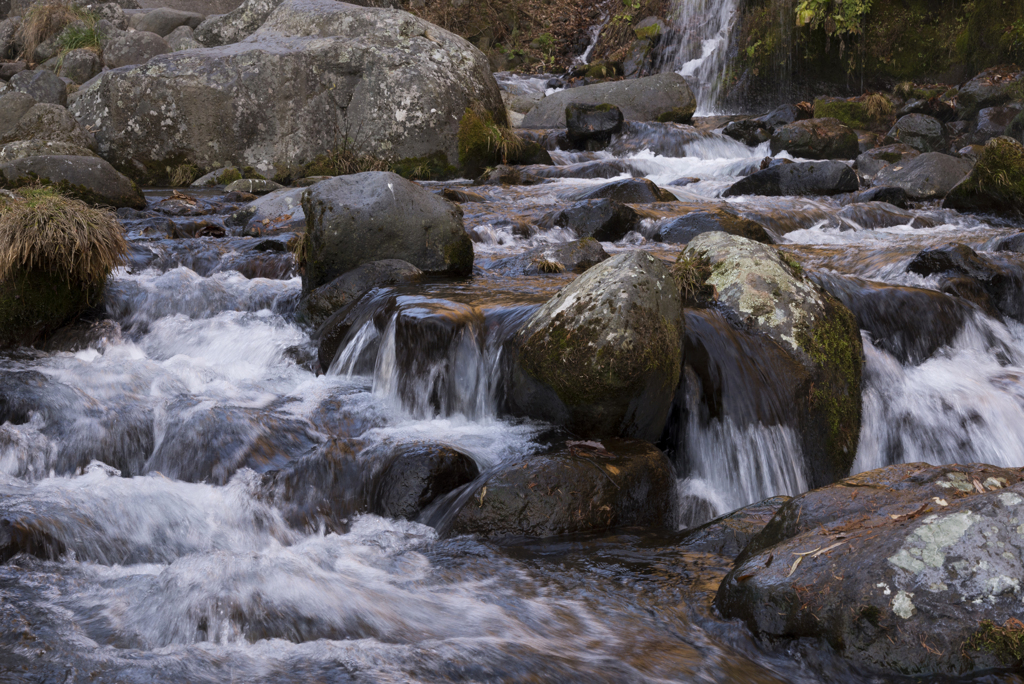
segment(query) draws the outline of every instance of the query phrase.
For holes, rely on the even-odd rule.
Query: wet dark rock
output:
[[[893,165],[900,165],[920,155],[918,151],[902,143],[896,143],[866,151],[858,156],[855,165],[859,173],[868,178],[873,178],[884,168]]]
[[[512,412],[564,425],[576,434],[598,437],[630,437],[658,439],[666,421],[679,376],[681,351],[682,305],[677,285],[666,267],[655,257],[640,251],[622,253],[589,269],[536,311],[510,341],[508,357],[510,383],[507,398]]]
[[[860,202],[848,205],[836,213],[836,218],[856,229],[869,229],[908,225],[914,228],[932,227],[936,225],[933,220],[919,216],[890,204],[878,201]]]
[[[801,407],[802,424],[794,426],[801,434],[807,481],[816,486],[834,481],[848,474],[856,453],[860,428],[861,398],[860,392],[863,355],[860,333],[854,315],[838,301],[804,276],[800,269],[783,260],[775,248],[740,237],[714,232],[696,236],[680,256],[680,260],[704,262],[706,270],[690,276],[689,290],[698,292],[696,304],[711,305],[709,292],[714,294],[714,305],[736,326],[768,336],[801,370],[790,373],[793,401]]]
[[[896,143],[902,143],[922,153],[943,151],[946,147],[945,133],[942,123],[933,117],[922,114],[910,114],[900,118],[888,132],[884,141],[887,146]]]
[[[122,333],[120,324],[112,320],[82,320],[60,329],[44,341],[40,348],[48,351],[57,352],[76,352],[90,348],[102,350],[109,346],[116,345],[122,343]]]
[[[480,194],[458,188],[445,188],[441,194],[444,199],[454,202],[461,203],[470,203],[475,202],[479,203],[488,202],[487,198]]]
[[[965,277],[978,284],[991,301],[991,305],[1002,314],[1024,322],[1024,297],[1019,296],[1024,289],[1024,268],[1015,263],[1002,262],[982,256],[966,245],[959,243],[949,243],[943,246],[924,250],[915,256],[907,267],[907,271],[924,276],[939,275],[949,278]]]
[[[956,110],[948,103],[941,100],[937,97],[933,97],[928,99],[910,99],[897,113],[898,118],[911,114],[920,114],[935,118],[943,123],[947,123],[953,120],[956,116]]]
[[[634,209],[614,199],[592,199],[578,202],[565,209],[559,211],[549,218],[552,227],[556,226],[570,229],[580,238],[591,237],[603,242],[615,242],[622,239],[625,235],[639,225],[641,218]]]
[[[984,70],[959,88],[957,95],[958,105],[961,109],[960,118],[967,121],[972,118],[983,108],[1001,105],[1015,98],[1014,95],[1015,89],[1022,78],[1022,73],[1014,68],[1001,65]]]
[[[973,163],[967,160],[936,152],[929,152],[899,164],[894,164],[880,170],[874,180],[874,185],[901,187],[912,200],[930,200],[944,197],[970,173]]]
[[[264,195],[282,189],[284,186],[276,182],[264,179],[240,179],[228,184],[225,188],[225,192],[241,192],[259,195]]]
[[[619,108],[627,121],[670,121],[682,123],[688,122],[696,109],[696,100],[685,79],[674,72],[666,73],[642,78],[602,83],[563,90],[546,97],[525,116],[522,128],[562,128],[566,126],[566,107],[573,103],[611,104]]]
[[[1024,553],[1017,529],[1024,497],[1021,471],[985,465],[937,466],[915,463],[866,472],[828,487],[803,494],[786,503],[737,558],[736,566],[723,582],[714,603],[724,617],[743,619],[755,633],[769,639],[818,638],[860,667],[905,674],[953,674],[1015,664],[984,645],[984,621],[1000,626],[1020,615],[1016,578],[1022,574]]]
[[[1012,216],[1024,215],[1024,145],[1011,137],[1001,136],[987,142],[969,175],[949,191],[942,207],[968,212],[988,212]]]
[[[507,276],[536,275],[562,273],[581,273],[610,257],[597,240],[591,237],[575,241],[539,246],[520,254],[497,260],[490,265],[490,269]]]
[[[67,106],[67,91],[65,83],[54,73],[43,69],[28,71],[21,71],[13,75],[8,82],[8,87],[14,91],[26,93],[39,103]]]
[[[417,281],[422,275],[422,271],[409,263],[398,259],[387,259],[365,263],[343,274],[332,281],[313,290],[302,297],[297,316],[299,320],[315,328],[319,328],[333,313],[356,301],[372,288]]]
[[[0,165],[0,174],[9,185],[34,184],[40,182],[57,186],[62,192],[89,203],[117,207],[145,208],[146,201],[138,187],[104,160],[93,156],[88,157],[53,155],[20,158]]]
[[[605,199],[609,199],[628,204],[636,204],[677,201],[676,196],[669,191],[661,188],[646,178],[626,179],[602,185],[573,195],[570,199],[575,201]]]
[[[443,519],[434,522],[443,536],[473,534],[485,538],[517,537],[522,536],[547,537],[622,527],[664,528],[672,523],[675,474],[666,456],[651,443],[608,439],[598,442],[575,442],[562,451],[512,460],[487,471],[462,491]]]
[[[967,137],[966,142],[977,145],[983,145],[991,139],[1004,135],[1011,123],[1020,112],[1022,108],[1018,102],[1013,104],[985,108],[980,111],[970,133]]]
[[[742,508],[717,518],[690,530],[679,540],[679,545],[691,550],[717,554],[729,558],[735,558],[747,545],[768,523],[781,506],[792,499],[788,496],[776,496]]]
[[[773,155],[786,150],[794,157],[819,160],[830,159],[855,159],[859,153],[858,137],[854,131],[833,118],[823,118],[800,121],[775,128],[771,141],[771,150]]]
[[[997,251],[1006,251],[1024,254],[1024,233],[1019,233],[1000,239],[996,244],[993,249]]]
[[[413,520],[434,500],[474,480],[481,472],[472,458],[449,447],[437,444],[414,444],[399,447],[390,455],[374,478],[369,500],[369,512],[379,515]]]
[[[772,167],[759,171],[735,183],[723,192],[722,197],[746,195],[830,195],[856,191],[860,185],[855,172],[846,163],[836,161],[785,164]]]
[[[754,119],[745,119],[747,120],[734,121],[725,126],[722,133],[727,136],[740,141],[749,146],[756,146],[771,139],[774,128],[760,120]]]
[[[610,140],[612,135],[621,131],[624,119],[622,111],[612,105],[592,105],[575,102],[566,106],[566,121],[568,138],[575,146],[581,149],[595,150],[604,148]]]
[[[461,209],[420,186],[391,172],[370,172],[334,178],[310,187],[301,198],[307,222],[308,253],[302,289],[309,292],[361,264],[386,258],[403,259],[429,274],[463,276],[471,273],[473,258],[472,243],[463,226]]]
[[[899,187],[877,186],[855,194],[845,203],[849,204],[875,202],[883,202],[892,205],[901,209],[908,209],[910,202],[905,190]]]
[[[973,307],[960,299],[929,289],[885,285],[847,276],[823,273],[816,273],[810,277],[855,314],[859,328],[868,331],[875,346],[891,354],[904,364],[918,364],[930,357],[939,349],[950,344],[954,341],[973,312]]]
[[[804,111],[795,105],[791,104],[785,104],[778,107],[767,114],[756,119],[756,121],[774,129],[775,127],[790,124],[809,117]]]
[[[531,176],[537,178],[582,178],[589,179],[617,177],[625,173],[635,178],[646,175],[644,171],[635,165],[623,160],[615,159],[611,160],[598,160],[559,166],[532,166],[524,170]]]
[[[604,151],[617,157],[627,157],[646,150],[653,154],[671,157],[684,157],[690,155],[689,147],[692,143],[707,139],[709,134],[701,131],[691,125],[645,121],[627,121],[623,125],[622,132],[616,136]]]
[[[768,244],[774,244],[775,240],[761,225],[754,221],[740,216],[725,209],[710,207],[695,210],[680,216],[670,218],[658,223],[651,236],[654,241],[676,244],[685,244],[698,235],[709,232],[721,231],[732,235],[736,235]]]
[[[304,232],[306,228],[306,217],[301,204],[304,188],[284,188],[267,194],[252,202],[233,214],[228,221],[228,225],[245,227],[244,233],[255,236],[272,235],[290,232]]]

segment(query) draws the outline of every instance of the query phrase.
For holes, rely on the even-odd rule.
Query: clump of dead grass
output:
[[[89,24],[94,23],[92,16],[85,10],[75,5],[69,0],[45,0],[34,4],[26,11],[16,35],[16,40],[22,47],[23,58],[29,62],[33,62],[36,49],[40,44],[57,35],[66,27],[76,21],[84,21]]]

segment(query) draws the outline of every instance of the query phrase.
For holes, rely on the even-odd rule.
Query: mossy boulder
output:
[[[786,151],[795,157],[809,159],[853,159],[860,153],[857,134],[849,127],[834,118],[816,118],[799,121],[776,128],[771,139],[771,150],[773,155]]]
[[[302,194],[302,205],[307,221],[306,235],[307,247],[302,291],[308,292],[365,263],[385,259],[402,259],[431,275],[469,276],[473,265],[473,246],[464,228],[461,208],[416,184],[390,172],[369,172],[333,178],[311,186]]]
[[[679,379],[681,360],[682,300],[667,267],[646,251],[624,252],[591,268],[536,311],[510,341],[508,402],[512,412],[560,424],[585,437],[611,437],[660,438]]]
[[[789,393],[801,406],[802,424],[793,426],[801,435],[807,481],[816,487],[847,476],[856,456],[861,416],[861,380],[863,353],[859,329],[851,312],[803,275],[802,270],[785,261],[775,248],[741,237],[715,232],[696,236],[680,256],[680,263],[704,263],[704,269],[687,269],[684,273],[695,282],[682,284],[728,314],[728,318],[744,328],[769,337],[806,372],[804,378],[794,375]]]
[[[1024,145],[1011,137],[1001,136],[987,142],[970,174],[950,191],[943,203],[943,207],[969,212],[988,212],[1016,216],[1024,215]]]
[[[959,88],[957,95],[957,101],[960,108],[960,119],[967,120],[973,118],[982,108],[997,106],[1021,97],[1024,73],[1012,66],[1000,65],[985,69]]]
[[[549,153],[539,143],[521,138],[503,122],[497,122],[490,113],[475,107],[469,107],[465,112],[459,124],[458,137],[458,155],[461,173],[473,179],[481,175],[485,169],[503,165],[554,164]]]
[[[1019,529],[1024,510],[1022,471],[980,464],[935,466],[916,462],[872,470],[787,501],[737,558],[736,565],[720,586],[715,603],[723,617],[743,619],[753,632],[769,640],[815,639],[858,667],[888,673],[923,675],[955,675],[999,667],[1019,667],[1024,630],[1020,622],[1020,578],[1024,572],[1024,543]]]
[[[93,156],[48,155],[23,157],[0,165],[0,176],[7,187],[18,187],[37,184],[52,185],[64,194],[95,205],[141,209],[146,208],[146,201],[141,191],[135,183],[117,171],[103,159]]]
[[[845,99],[841,98],[819,98],[814,100],[813,107],[813,118],[834,118],[850,128],[865,130],[877,128],[888,115],[872,108],[866,98]]]

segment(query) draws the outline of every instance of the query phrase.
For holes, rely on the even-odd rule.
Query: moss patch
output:
[[[662,113],[657,117],[657,121],[663,123],[676,123],[685,124],[690,123],[695,112],[695,105],[688,107],[677,107]]]
[[[969,660],[969,652],[985,652],[993,654],[1000,662],[1008,666],[1019,665],[1024,658],[1024,624],[1019,620],[1010,618],[1001,627],[990,621],[983,621],[978,629],[964,644],[962,650],[965,658]]]
[[[1014,215],[1024,215],[1024,145],[1012,138],[1002,136],[991,140],[986,143],[971,174],[948,194],[943,206],[964,211],[974,211],[993,212]]]
[[[458,133],[458,152],[461,171],[469,177],[478,177],[485,169],[499,165],[520,163],[527,150],[526,142],[505,125],[495,121],[490,113],[477,106],[467,108],[460,123]]]

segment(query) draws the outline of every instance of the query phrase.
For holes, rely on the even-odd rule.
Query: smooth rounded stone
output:
[[[678,545],[685,547],[690,551],[712,553],[734,559],[764,527],[784,504],[792,499],[788,496],[776,496],[731,512],[687,531],[678,541]]]
[[[225,187],[225,192],[242,192],[260,195],[264,195],[286,187],[271,180],[261,179],[250,179],[246,178],[237,180],[232,182]]]
[[[610,199],[618,202],[632,204],[641,204],[659,202],[675,202],[678,198],[671,192],[659,187],[649,179],[643,178],[625,179],[605,184],[574,194],[570,199],[577,201],[604,199]]]
[[[6,137],[7,133],[16,127],[20,120],[37,102],[32,96],[22,92],[9,91],[0,96],[0,136]]]
[[[434,500],[476,479],[480,473],[479,468],[472,458],[449,447],[438,444],[414,444],[400,446],[386,461],[374,479],[369,499],[369,511],[374,514],[394,518],[413,520]]]
[[[13,75],[8,82],[9,88],[17,92],[26,93],[38,102],[63,106],[67,105],[67,91],[65,83],[55,74],[44,69],[30,71],[26,70]]]
[[[67,109],[53,104],[40,103],[32,106],[20,117],[16,125],[0,135],[0,144],[16,141],[41,140],[66,143],[95,150],[96,144],[94,139],[76,120]]]
[[[104,160],[94,156],[51,155],[26,157],[0,164],[0,173],[8,185],[33,184],[39,182],[55,185],[64,193],[92,204],[143,209],[146,205],[145,199],[138,187]]]
[[[133,27],[140,32],[149,32],[165,38],[178,27],[185,26],[195,30],[203,21],[206,17],[199,13],[176,10],[164,7],[145,13]]]
[[[968,319],[973,315],[973,307],[964,300],[929,289],[885,285],[850,276],[819,272],[809,277],[854,313],[859,328],[868,332],[875,346],[891,354],[902,364],[919,364],[933,355],[937,350],[954,342]]]
[[[943,207],[965,212],[988,212],[1013,216],[1024,215],[1024,145],[1009,136],[1001,136],[987,141],[969,175],[949,191],[943,203]]]
[[[26,157],[60,155],[91,157],[96,157],[95,153],[86,148],[64,142],[43,140],[30,140],[26,141],[16,141],[4,144],[0,148],[0,163],[11,161]]]
[[[700,294],[700,300],[713,291],[715,306],[732,321],[769,337],[807,373],[806,383],[794,376],[794,396],[803,404],[796,415],[806,416],[803,425],[793,426],[801,433],[806,479],[813,487],[827,484],[847,475],[856,455],[861,417],[861,379],[863,356],[861,337],[853,314],[834,298],[784,261],[775,248],[740,237],[715,232],[698,235],[678,257],[681,264],[697,264],[682,287]]]
[[[659,222],[651,237],[658,242],[677,244],[685,244],[698,235],[709,232],[721,231],[732,235],[736,235],[767,244],[775,244],[775,240],[761,225],[754,221],[737,215],[724,209],[711,207],[712,208],[698,208],[694,211]]]
[[[140,31],[125,33],[116,37],[104,46],[103,55],[104,65],[112,69],[125,66],[146,64],[151,59],[159,55],[170,53],[171,49],[165,40],[155,33]]]
[[[338,177],[312,186],[302,195],[302,205],[307,221],[307,257],[303,285],[304,292],[314,289],[363,263],[384,258],[400,258],[430,274],[456,276],[470,275],[474,258],[472,242],[464,229],[460,207],[391,172],[369,172]]]
[[[80,86],[98,74],[102,67],[99,56],[92,50],[83,48],[68,51],[63,57],[58,75],[69,79]]]
[[[653,445],[648,442],[607,439],[600,442],[570,442],[563,451],[507,461],[485,472],[462,492],[441,520],[434,522],[442,536],[473,534],[485,539],[523,536],[542,537],[598,531],[618,527],[664,528],[672,525],[675,472],[667,457]]]
[[[195,39],[193,29],[187,26],[179,26],[164,38],[173,52],[192,49],[200,49],[205,47]]]
[[[983,108],[1001,105],[1016,98],[1015,94],[1024,75],[1014,67],[1002,65],[984,70],[959,88],[957,94],[957,104],[961,108],[960,119],[967,120],[972,118]]]
[[[848,205],[836,213],[836,218],[856,229],[870,229],[891,227],[904,225],[914,228],[932,227],[936,225],[933,220],[917,216],[910,212],[884,202],[873,201],[869,202],[860,202]]]
[[[883,143],[890,145],[896,143],[902,143],[922,153],[940,151],[946,148],[945,132],[942,123],[935,118],[922,114],[910,114],[899,118],[887,134]]]
[[[782,164],[759,171],[735,183],[723,192],[722,197],[749,195],[783,196],[788,195],[831,195],[856,191],[860,188],[856,173],[845,163],[836,161]]]
[[[611,160],[597,160],[558,166],[533,166],[523,170],[537,178],[582,178],[586,179],[609,178],[615,178],[625,173],[633,177],[643,177],[646,173],[635,165],[623,160],[615,159]]]
[[[489,268],[506,276],[539,275],[561,273],[581,273],[610,257],[595,238],[586,238],[575,241],[539,246],[522,253],[494,261]]]
[[[747,119],[731,122],[724,127],[722,133],[747,145],[753,147],[770,140],[774,129],[770,126],[759,120],[755,119]]]
[[[315,289],[302,297],[297,313],[297,319],[315,329],[320,328],[331,315],[356,301],[372,289],[417,281],[422,275],[422,271],[409,263],[398,259],[384,259],[363,264],[339,276],[330,282]],[[325,350],[325,356],[334,356],[335,350]]]
[[[880,186],[871,188],[867,190],[857,193],[848,199],[844,199],[844,204],[850,204],[872,202],[885,202],[901,209],[909,209],[909,197],[904,189],[897,187]]]
[[[458,188],[446,188],[441,192],[441,196],[446,200],[459,203],[480,203],[489,201],[487,198],[480,194]]]
[[[137,169],[140,177],[167,166],[167,160],[184,158],[202,169],[231,164],[240,168],[251,166],[263,175],[298,174],[307,163],[343,142],[345,130],[352,139],[353,152],[396,160],[443,154],[450,161],[458,160],[458,128],[469,104],[477,103],[499,123],[504,123],[504,109],[485,55],[463,39],[404,12],[325,0],[285,0],[258,31],[241,43],[217,49],[189,50],[163,55],[142,67],[105,72],[78,93],[72,107],[77,117],[95,127],[100,152],[120,167]],[[150,102],[174,103],[172,108],[150,107]]]
[[[250,234],[271,235],[286,232],[303,232],[306,227],[306,219],[301,202],[305,188],[284,188],[271,192],[256,200],[251,202],[233,215],[230,224],[244,226],[245,232]]]
[[[510,341],[508,399],[512,412],[564,425],[575,434],[597,437],[659,438],[667,418],[680,373],[682,317],[682,303],[679,290],[665,264],[643,251],[623,252],[592,267],[538,309]]]
[[[622,111],[613,105],[589,104],[574,102],[566,106],[566,122],[568,139],[578,148],[595,149],[605,146],[610,140],[612,135],[621,131],[624,118]]]
[[[595,84],[562,90],[546,97],[525,116],[522,128],[565,128],[567,124],[565,116],[567,105],[574,103],[612,104],[620,109],[627,121],[669,121],[681,123],[689,122],[696,108],[696,100],[685,79],[674,72],[665,73],[641,78]]]
[[[27,63],[23,61],[14,61],[0,64],[0,79],[7,81],[14,75],[26,69],[27,67]],[[4,22],[0,22],[1,25]]]
[[[641,218],[634,209],[617,200],[604,198],[585,200],[576,203],[553,214],[550,219],[550,226],[567,228],[571,230],[580,238],[591,237],[603,242],[617,242],[639,225]]]
[[[971,301],[978,301],[969,294],[972,289],[983,297],[978,303],[985,309],[985,299],[990,300],[989,309],[993,308],[1001,314],[1019,320],[1024,320],[1024,303],[1019,294],[1024,287],[1024,270],[1017,262],[1009,263],[995,255],[991,258],[980,255],[968,246],[960,243],[951,242],[938,247],[922,250],[908,264],[906,271],[924,276],[943,275],[945,281],[953,280],[952,290],[963,290],[965,298]],[[943,289],[947,289],[947,283],[943,281]],[[967,278],[968,283],[957,282]]]
[[[834,118],[821,118],[804,120],[776,127],[771,138],[771,151],[774,156],[785,150],[795,157],[807,159],[855,159],[860,152],[857,133]]]
[[[191,183],[190,187],[196,188],[205,187],[213,187],[219,185],[226,185],[241,178],[242,174],[240,170],[231,165],[219,167],[203,175]]]
[[[722,617],[743,619],[752,631],[771,639],[817,638],[859,667],[898,674],[956,674],[1014,664],[985,645],[985,621],[999,627],[1020,617],[1017,579],[1024,571],[1024,547],[1019,530],[1024,494],[1021,471],[980,464],[941,466],[913,463],[873,470],[794,498],[784,505],[738,557],[735,566],[719,587],[715,603]]]
[[[891,165],[900,165],[921,154],[918,151],[902,143],[897,143],[872,149],[862,153],[856,159],[855,166],[859,173],[868,178],[873,178],[884,168]]]
[[[928,152],[899,164],[888,166],[879,171],[874,180],[874,185],[899,187],[904,190],[909,198],[918,201],[936,199],[944,197],[969,174],[974,165],[971,161],[936,152]]]
[[[791,104],[783,104],[755,120],[771,128],[790,124],[802,119],[806,119],[810,117],[805,112],[795,105]]]

